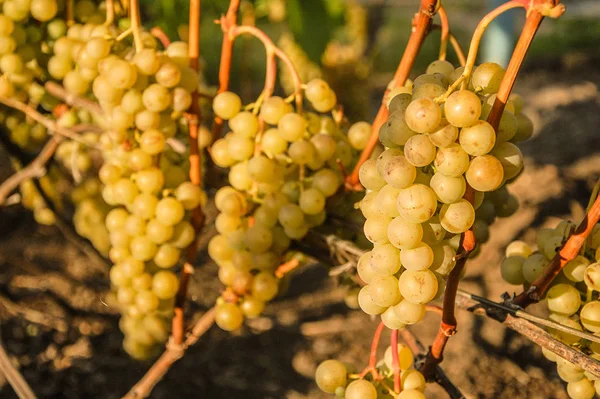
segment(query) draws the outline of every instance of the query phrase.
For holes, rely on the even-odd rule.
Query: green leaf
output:
[[[327,44],[331,39],[335,30],[342,22],[343,6],[341,11],[338,10],[340,0],[287,0],[287,19],[288,25],[298,43],[305,51],[310,59],[315,62],[320,63],[321,57],[326,48]]]

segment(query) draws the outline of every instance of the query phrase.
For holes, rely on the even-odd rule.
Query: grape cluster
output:
[[[558,323],[576,330],[589,332],[597,335],[600,331],[600,301],[596,293],[600,291],[600,225],[595,225],[583,252],[567,263],[559,275],[555,278],[545,296],[545,303],[550,314],[549,318]],[[512,285],[522,285],[526,288],[539,277],[574,230],[575,224],[563,219],[556,227],[540,229],[536,237],[537,250],[522,241],[515,241],[509,244],[505,252],[506,257],[501,266],[501,273],[504,280]],[[600,379],[548,350],[542,349],[544,356],[556,364],[559,377],[567,383],[567,393],[571,399],[591,399],[596,394],[600,395]],[[595,358],[600,360],[600,344],[586,340],[563,331],[550,329],[551,333],[559,340]]]
[[[242,109],[242,100],[233,92],[223,92],[214,97],[213,108],[216,115],[228,121],[230,131],[211,145],[211,156],[216,165],[229,169],[228,179],[231,186],[220,189],[215,199],[220,212],[215,223],[218,234],[209,242],[209,255],[220,266],[219,279],[236,295],[223,297],[217,309],[217,324],[227,330],[237,329],[242,323],[244,317],[257,317],[266,302],[277,294],[278,280],[273,273],[282,260],[291,240],[304,238],[310,228],[323,224],[326,217],[326,203],[340,188],[342,179],[338,163],[349,169],[355,160],[358,150],[364,148],[370,132],[370,125],[362,121],[350,126],[347,133],[330,117],[313,112],[299,113],[281,97],[270,97]],[[331,111],[337,103],[335,94],[324,81],[317,79],[309,82],[305,89],[306,98],[315,111],[322,113]]]
[[[73,224],[77,233],[81,236],[89,240],[96,250],[107,258],[111,247],[109,233],[104,223],[110,208],[102,198],[102,182],[96,177],[89,177],[83,180],[81,184],[73,188],[71,195],[71,200],[75,206],[75,210],[73,216]]]
[[[158,51],[156,42],[149,33],[142,32],[144,48],[133,49],[130,40],[116,40],[123,30],[115,26],[99,25],[89,22],[71,25],[63,36],[54,41],[47,67],[50,77],[59,81],[70,94],[97,100],[102,113],[90,115],[92,122],[103,127],[104,131],[94,140],[100,148],[103,163],[98,172],[101,188],[101,197],[79,197],[75,220],[77,230],[106,252],[114,264],[110,272],[110,279],[116,291],[116,298],[123,312],[120,326],[125,335],[124,348],[132,357],[141,358],[151,356],[159,343],[163,343],[168,336],[170,319],[179,283],[175,270],[183,251],[195,240],[195,231],[190,222],[191,211],[206,201],[206,194],[188,180],[187,155],[176,152],[167,141],[187,132],[183,114],[191,105],[193,92],[200,83],[198,74],[188,66],[188,45],[184,42],[173,42],[163,51]],[[68,168],[74,161],[82,172],[89,169],[91,162],[84,151],[73,142],[67,142],[59,148],[58,157]],[[81,118],[79,111],[73,109],[60,118]],[[99,219],[104,221],[104,227],[99,227]]]
[[[425,399],[424,393],[426,381],[423,375],[417,370],[413,368],[413,355],[409,348],[399,343],[397,347],[398,355],[398,361],[401,372],[401,390],[400,394],[392,392],[393,382],[393,361],[392,346],[387,347],[383,358],[378,364],[377,368],[381,380],[375,379],[371,381],[363,378],[357,378],[353,375],[356,371],[354,366],[343,363],[337,360],[326,360],[317,367],[315,378],[318,387],[323,391],[347,399],[383,399],[387,398],[400,399]]]
[[[516,210],[519,202],[507,192],[504,184],[517,177],[523,166],[523,157],[515,142],[528,138],[532,133],[530,120],[520,113],[523,101],[516,95],[507,103],[497,133],[486,120],[504,72],[497,64],[485,63],[475,69],[470,80],[471,89],[455,91],[445,99],[446,88],[460,76],[462,68],[455,69],[448,61],[434,61],[427,69],[427,73],[416,78],[410,86],[391,91],[389,103],[390,116],[379,131],[379,139],[386,149],[375,159],[367,160],[360,168],[359,179],[368,192],[359,205],[366,219],[363,232],[375,247],[359,259],[357,267],[359,276],[367,285],[359,292],[358,301],[361,308],[370,315],[379,315],[388,328],[396,329],[419,322],[424,316],[426,303],[434,299],[443,291],[444,279],[454,267],[460,236],[474,225],[475,236],[480,244],[489,237],[488,226],[496,216],[508,216]],[[473,205],[463,197],[468,184],[476,191]]]

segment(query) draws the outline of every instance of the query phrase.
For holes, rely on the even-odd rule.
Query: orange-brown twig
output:
[[[379,380],[381,377],[376,367],[377,359],[377,351],[382,333],[385,327],[382,321],[378,326],[375,332],[373,337],[371,346],[368,366],[362,371],[359,377],[362,378],[368,374],[371,373],[375,379]]]
[[[184,265],[181,276],[179,289],[175,301],[174,316],[172,322],[172,335],[174,344],[181,345],[183,341],[185,328],[184,311],[184,307],[186,299],[189,280],[194,271],[193,264],[196,258],[197,244],[197,239],[204,223],[204,213],[200,205],[192,211],[192,223],[196,234],[196,238],[190,245],[187,250],[187,261]],[[201,154],[198,145],[198,131],[200,115],[200,109],[198,103],[198,94],[196,89],[192,94],[192,103],[186,115],[188,121],[189,131],[189,142],[190,152],[189,157],[190,169],[189,174],[191,182],[195,185],[202,187]],[[190,0],[189,31],[189,63],[191,68],[198,71],[199,47],[200,21],[200,8],[201,0]]]
[[[437,2],[436,0],[421,0],[421,5],[419,11],[416,15],[413,24],[414,26],[400,63],[391,83],[390,87],[394,88],[403,86],[414,63],[417,55],[428,32]],[[388,116],[388,110],[385,102],[388,92],[387,90],[382,99],[382,103],[372,125],[371,135],[366,147],[363,150],[351,174],[347,176],[345,183],[347,189],[354,190],[361,190],[362,188],[358,178],[360,167],[370,156],[377,143],[379,130]]]
[[[518,306],[525,307],[540,300],[552,281],[561,271],[568,262],[576,257],[594,227],[600,219],[600,197],[597,197],[593,204],[580,224],[561,249],[557,253],[548,266],[544,267],[544,273],[531,284],[530,288],[517,296],[512,302]]]
[[[228,90],[232,62],[233,40],[226,33],[223,37],[219,70],[219,86],[218,93],[220,93]],[[231,0],[229,6],[227,13],[225,17],[229,26],[232,26],[236,24],[237,14],[240,4],[240,0]],[[212,127],[212,136],[214,142],[219,136],[223,125],[223,121],[220,117],[215,117]]]
[[[294,258],[282,264],[276,269],[275,274],[276,277],[281,279],[282,278],[288,273],[298,267],[300,263],[298,259]]]
[[[447,50],[450,32],[449,22],[447,14],[442,4],[438,9],[438,14],[440,17],[441,33],[439,55],[438,59],[442,60],[446,60],[447,54]]]
[[[171,40],[163,30],[162,28],[158,27],[152,27],[150,31],[151,34],[160,41],[164,48],[166,48],[171,44]]]

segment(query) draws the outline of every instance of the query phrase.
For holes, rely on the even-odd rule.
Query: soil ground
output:
[[[140,378],[151,364],[132,361],[121,349],[122,336],[118,328],[118,316],[102,302],[108,288],[104,267],[88,258],[55,228],[35,225],[29,212],[14,207],[0,214],[0,312],[2,344],[40,398],[119,398]],[[152,394],[152,398],[262,399],[273,398],[324,398],[328,396],[319,392],[312,379],[316,365],[327,357],[353,362],[360,368],[366,363],[371,337],[377,323],[359,311],[348,310],[343,301],[344,292],[329,278],[325,266],[313,265],[295,273],[289,293],[269,306],[263,318],[254,321],[240,333],[231,335],[214,327],[174,366]],[[590,191],[600,172],[600,136],[596,131],[600,123],[600,73],[597,62],[581,54],[570,54],[562,59],[527,67],[518,82],[517,91],[525,97],[526,112],[536,123],[536,135],[522,146],[526,159],[526,171],[510,189],[520,199],[521,207],[517,214],[494,225],[490,239],[477,259],[469,262],[466,276],[461,283],[462,288],[492,299],[514,289],[501,281],[499,270],[503,249],[513,239],[534,240],[534,228],[557,223],[556,216],[580,219]],[[470,398],[568,398],[552,364],[544,359],[539,348],[497,323],[459,311],[459,333],[450,341],[443,366],[450,379]],[[188,314],[208,308],[219,292],[215,284],[217,267],[207,261],[204,242],[199,262],[202,266],[193,277]],[[412,330],[423,343],[429,343],[437,329],[437,315],[428,315],[427,320]],[[0,398],[16,398],[10,386],[0,380]],[[428,387],[429,398],[447,398],[439,387]],[[0,173],[2,180],[8,172],[5,164]]]

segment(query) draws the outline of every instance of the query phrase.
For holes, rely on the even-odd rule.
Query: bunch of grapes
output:
[[[443,290],[444,279],[453,268],[461,234],[473,226],[478,243],[486,242],[489,234],[488,226],[496,216],[508,216],[516,210],[518,203],[506,190],[505,184],[518,176],[523,166],[523,157],[515,142],[528,138],[532,133],[530,121],[521,113],[522,101],[516,95],[506,106],[497,133],[486,119],[505,71],[498,64],[484,63],[474,70],[468,89],[455,91],[446,98],[447,87],[461,75],[462,68],[455,69],[448,61],[434,61],[427,69],[427,73],[415,79],[411,86],[395,90],[389,104],[390,116],[380,129],[379,138],[385,149],[376,159],[367,160],[361,167],[359,177],[367,192],[360,205],[365,218],[364,233],[375,247],[360,258],[357,267],[359,276],[367,285],[359,291],[358,301],[361,308],[370,315],[379,315],[387,327],[395,329],[419,322],[425,315],[425,304],[437,297]],[[468,184],[475,190],[473,204],[463,198]]]
[[[157,44],[150,34],[142,33],[144,48],[133,49],[130,40],[115,40],[123,31],[115,26],[88,23],[70,25],[65,35],[52,42],[52,56],[48,62],[48,70],[51,77],[60,81],[69,93],[97,101],[101,108],[101,114],[90,114],[91,121],[105,129],[95,141],[101,149],[103,163],[98,172],[101,183],[101,202],[95,191],[90,196],[77,199],[76,229],[107,253],[114,265],[109,274],[116,291],[116,298],[124,313],[120,325],[125,335],[124,346],[127,352],[137,358],[149,357],[167,339],[174,298],[179,284],[175,269],[179,262],[182,250],[195,241],[195,231],[190,222],[191,211],[207,201],[202,189],[188,181],[186,154],[177,153],[167,142],[187,132],[183,114],[191,105],[193,92],[199,85],[199,75],[188,66],[188,45],[184,42],[174,42],[163,51],[157,50]],[[83,155],[73,142],[61,145],[58,156],[67,166],[73,157],[77,163]],[[98,219],[104,220],[104,227],[97,227]],[[78,111],[72,110],[68,114],[73,118]]]
[[[379,377],[371,381],[357,376],[353,365],[348,365],[336,360],[326,360],[319,365],[316,371],[315,379],[318,386],[322,391],[347,399],[375,399],[379,398],[408,399],[425,399],[424,393],[426,381],[423,375],[417,370],[413,368],[413,355],[409,348],[401,344],[397,344],[398,364],[401,371],[401,391],[398,395],[390,388],[394,386],[393,377],[393,361],[392,346],[387,347],[383,358],[376,364]]]
[[[242,110],[242,100],[233,92],[223,92],[215,97],[213,104],[214,113],[228,122],[230,131],[211,146],[211,155],[215,164],[229,169],[229,187],[222,188],[216,195],[216,205],[220,212],[215,223],[218,234],[209,243],[209,255],[220,267],[219,278],[235,295],[225,295],[217,309],[217,324],[227,330],[237,329],[246,317],[257,317],[266,302],[277,294],[278,279],[273,274],[282,260],[291,240],[303,238],[311,228],[321,225],[326,219],[326,201],[336,194],[342,183],[340,164],[345,168],[351,167],[358,151],[366,146],[371,126],[363,121],[349,127],[347,134],[331,117],[312,112],[300,113],[281,97],[268,97],[260,105],[252,104]],[[306,86],[305,93],[308,101],[317,112],[330,112],[336,106],[336,97],[325,81],[311,80]],[[269,287],[266,293],[260,292]]]
[[[545,297],[545,301],[550,319],[570,328],[595,334],[600,333],[600,301],[596,293],[600,291],[600,225],[595,225],[582,253],[567,263],[561,272],[554,280]],[[541,275],[574,230],[575,226],[571,221],[563,220],[554,228],[544,228],[537,233],[536,242],[537,247],[535,251],[523,241],[513,241],[506,249],[506,257],[501,266],[501,273],[504,280],[513,285],[523,285],[525,289]],[[567,383],[567,393],[571,399],[591,399],[596,394],[600,395],[600,379],[548,350],[542,349],[544,356],[551,361],[556,363],[559,377]],[[550,329],[551,333],[562,342],[600,360],[600,344],[583,339],[564,331]]]

